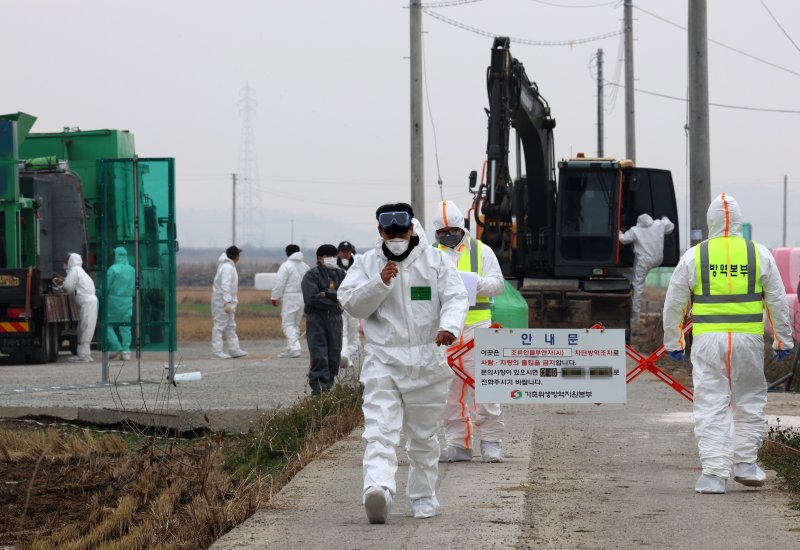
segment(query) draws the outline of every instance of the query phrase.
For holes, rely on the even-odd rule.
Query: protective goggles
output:
[[[459,228],[444,228],[436,230],[436,234],[438,237],[451,236],[456,237],[454,236],[462,237],[462,230]]]
[[[398,211],[396,212],[383,212],[378,215],[378,222],[381,228],[385,230],[401,230],[399,229],[407,230],[411,225],[411,216],[408,212],[402,211]]]

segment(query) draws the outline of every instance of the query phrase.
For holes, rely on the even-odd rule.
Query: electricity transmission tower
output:
[[[238,240],[245,246],[263,246],[264,228],[261,222],[262,216],[262,198],[258,172],[258,165],[255,142],[254,121],[257,104],[253,91],[248,82],[240,92],[240,97],[238,101],[240,115],[242,116],[242,126],[238,167],[238,176],[236,188],[236,202],[238,213],[235,217],[239,225]]]

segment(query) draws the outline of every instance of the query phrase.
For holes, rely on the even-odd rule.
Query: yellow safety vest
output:
[[[470,254],[461,254],[456,268],[460,271],[476,273],[479,277],[482,276],[482,256],[481,251],[483,244],[481,241],[472,239],[468,237],[470,244]],[[465,325],[471,325],[482,321],[491,319],[491,298],[486,296],[476,296],[476,306],[470,306],[466,319]],[[443,251],[448,248],[442,245],[436,245]]]
[[[718,237],[700,243],[695,250],[696,282],[693,292],[692,320],[694,334],[714,332],[727,332],[764,334],[763,318],[762,287],[760,281],[760,261],[754,242],[738,237]]]

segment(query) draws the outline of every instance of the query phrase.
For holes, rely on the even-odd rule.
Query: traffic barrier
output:
[[[630,383],[644,371],[648,370],[673,389],[691,402],[693,402],[693,393],[678,382],[661,369],[655,365],[656,361],[668,352],[662,343],[650,356],[646,357],[630,346],[626,344],[626,355],[638,363],[635,367],[627,373],[626,380],[626,384]],[[681,328],[684,335],[691,330],[692,324],[691,320]]]
[[[475,383],[474,378],[465,371],[458,362],[459,358],[470,351],[474,348],[474,338],[462,344],[449,348],[448,351],[447,360],[448,364],[455,374],[474,390],[475,388]],[[503,328],[501,324],[497,323],[493,323],[487,328]]]

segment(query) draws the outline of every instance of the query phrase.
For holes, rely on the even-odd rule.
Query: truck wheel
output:
[[[57,341],[57,326],[52,323],[44,323],[41,336],[42,345],[39,349],[35,350],[30,354],[31,362],[38,364],[42,364],[57,361],[58,356]]]
[[[47,342],[46,348],[47,350],[47,362],[58,362],[60,340],[59,329],[58,325],[54,323],[48,323],[44,335]]]

